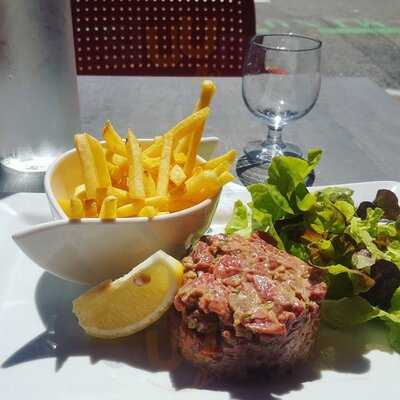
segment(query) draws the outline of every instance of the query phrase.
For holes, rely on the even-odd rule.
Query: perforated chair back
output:
[[[176,76],[240,76],[245,53],[250,39],[255,34],[255,13],[253,0],[71,0],[77,72],[82,75],[148,75],[159,76],[163,75]]]

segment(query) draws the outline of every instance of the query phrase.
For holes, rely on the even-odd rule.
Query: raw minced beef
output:
[[[260,367],[282,371],[307,358],[314,340],[319,320],[319,303],[325,298],[326,286],[320,279],[320,275],[317,270],[300,260],[274,247],[263,240],[261,235],[254,234],[248,240],[238,235],[227,236],[223,235],[205,236],[195,245],[190,255],[183,260],[185,271],[185,280],[175,299],[175,307],[182,318],[177,333],[178,345],[183,356],[193,363],[221,375],[238,375],[245,376],[250,370]]]

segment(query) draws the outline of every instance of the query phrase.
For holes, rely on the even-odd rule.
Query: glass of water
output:
[[[268,126],[267,136],[264,140],[250,141],[245,148],[245,153],[250,163],[259,164],[269,164],[273,157],[280,155],[289,155],[302,157],[302,152],[298,145],[282,142],[282,129],[289,121],[301,118],[312,109],[319,95],[321,81],[320,64],[322,42],[313,38],[292,34],[268,34],[266,35],[257,35],[252,39],[243,71],[242,92],[245,103],[250,111],[256,116],[265,120]]]
[[[14,0],[16,1],[0,1],[0,175],[0,185],[4,180],[6,175],[10,175],[10,181],[19,180],[23,173],[27,175],[24,181],[28,181],[28,175],[43,175],[49,165],[58,155],[71,148],[74,134],[80,131],[79,103],[74,56],[74,49],[70,3],[69,1],[40,0],[32,1]],[[25,190],[25,186],[20,188],[14,184],[9,188],[13,191]]]

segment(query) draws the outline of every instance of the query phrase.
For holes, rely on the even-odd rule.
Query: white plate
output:
[[[11,233],[22,228],[51,219],[45,194],[18,194],[0,199],[0,246],[1,251],[0,282],[0,391],[2,399],[86,399],[180,399],[185,400],[204,399],[215,400],[232,398],[241,400],[294,399],[345,399],[400,398],[399,378],[400,356],[389,349],[382,327],[378,323],[347,331],[321,329],[313,360],[291,376],[265,383],[212,384],[208,377],[183,363],[175,356],[166,330],[168,323],[167,317],[144,332],[122,340],[107,342],[91,339],[83,334],[71,312],[71,301],[85,288],[67,282],[43,272],[20,251],[10,237]],[[215,232],[221,230],[230,214],[234,200],[238,198],[247,199],[247,193],[243,187],[231,184],[225,190],[212,227]],[[348,185],[355,190],[356,201],[373,199],[377,189],[386,188],[393,190],[400,196],[400,182],[371,182]]]

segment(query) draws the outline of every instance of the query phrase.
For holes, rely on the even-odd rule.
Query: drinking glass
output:
[[[1,182],[5,179],[4,174],[10,175],[10,180],[20,180],[22,174],[31,175],[43,175],[49,165],[57,156],[70,148],[73,141],[73,135],[80,131],[79,104],[75,63],[70,0],[40,0],[30,1],[22,0],[0,1],[0,166]],[[13,184],[12,189],[18,191]]]
[[[250,163],[258,164],[260,163],[269,164],[274,156],[281,155],[288,155],[302,157],[302,151],[298,145],[282,142],[282,129],[290,121],[301,118],[312,109],[319,95],[321,81],[320,62],[322,41],[311,38],[290,33],[288,34],[278,34],[256,35],[251,41],[243,71],[242,92],[244,101],[249,110],[256,116],[266,120],[268,127],[266,139],[248,142],[244,150]]]

